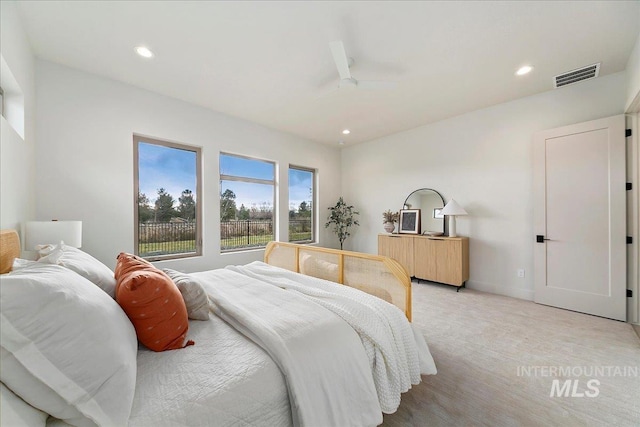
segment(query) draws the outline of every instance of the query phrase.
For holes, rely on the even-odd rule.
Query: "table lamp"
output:
[[[52,221],[30,221],[26,223],[25,230],[25,250],[30,251],[34,251],[38,245],[57,244],[62,241],[66,245],[78,248],[82,247],[82,221],[62,221],[54,220]]]
[[[449,237],[456,237],[456,216],[461,215],[467,215],[467,212],[453,199],[451,199],[442,210],[441,213],[446,216],[449,216]]]

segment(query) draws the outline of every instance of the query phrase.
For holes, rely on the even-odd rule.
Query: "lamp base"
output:
[[[450,217],[449,215],[449,232],[448,236],[451,237],[457,237],[456,232],[456,217],[455,215],[451,215]]]

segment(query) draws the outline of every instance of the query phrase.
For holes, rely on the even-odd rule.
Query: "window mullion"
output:
[[[229,175],[225,175],[221,174],[219,179],[222,181],[235,181],[252,183],[268,185],[275,185],[275,180],[268,180],[255,178],[241,177]]]

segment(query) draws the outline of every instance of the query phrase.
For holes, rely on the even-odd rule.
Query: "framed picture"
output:
[[[399,233],[414,234],[420,234],[420,209],[404,209],[400,211],[399,224]]]
[[[444,219],[444,215],[441,212],[443,208],[437,208],[433,209],[433,218],[436,219]]]

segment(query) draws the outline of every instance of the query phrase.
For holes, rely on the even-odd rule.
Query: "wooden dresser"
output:
[[[442,283],[459,287],[463,286],[469,277],[469,239],[465,237],[435,237],[422,235],[404,234],[378,234],[378,254],[386,256],[396,260],[405,267],[412,278]]]

